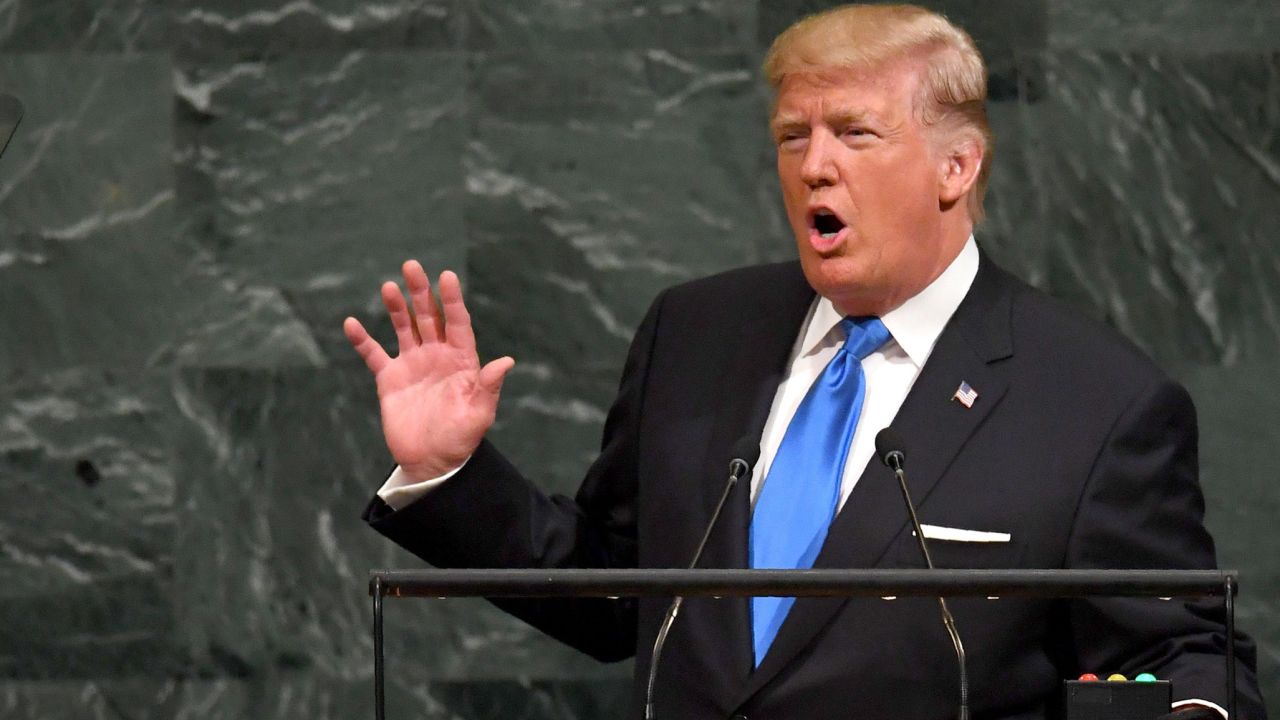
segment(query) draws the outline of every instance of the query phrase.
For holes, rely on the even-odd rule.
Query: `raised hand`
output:
[[[461,465],[472,453],[494,421],[503,378],[515,363],[511,357],[498,358],[481,367],[468,311],[465,306],[458,277],[447,270],[439,278],[440,305],[436,303],[428,280],[419,262],[411,260],[403,263],[403,275],[413,306],[411,315],[400,288],[390,280],[380,288],[398,339],[399,352],[393,359],[356,319],[348,316],[343,325],[344,333],[374,375],[380,403],[383,432],[391,454],[404,471],[419,481],[442,475]]]

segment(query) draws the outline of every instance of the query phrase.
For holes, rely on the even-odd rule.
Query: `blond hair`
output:
[[[940,15],[920,7],[905,5],[847,5],[812,15],[797,21],[774,40],[763,63],[764,76],[776,92],[787,74],[834,68],[864,69],[899,60],[920,59],[928,66],[916,108],[921,122],[926,127],[942,126],[951,131],[968,131],[975,134],[983,149],[983,161],[975,184],[966,201],[970,216],[975,223],[983,219],[983,201],[989,177],[995,141],[986,116],[987,75],[985,64],[970,35]]]

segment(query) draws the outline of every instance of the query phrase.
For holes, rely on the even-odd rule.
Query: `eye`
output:
[[[802,147],[807,139],[807,135],[799,132],[786,132],[778,135],[776,139],[777,144],[781,149],[792,150]]]
[[[849,138],[859,138],[873,136],[874,134],[867,128],[860,126],[851,126],[842,130],[842,136]]]

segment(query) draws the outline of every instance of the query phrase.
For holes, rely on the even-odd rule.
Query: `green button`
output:
[[[1149,673],[1142,673],[1133,679],[1137,682],[1156,682],[1157,678],[1153,674]]]

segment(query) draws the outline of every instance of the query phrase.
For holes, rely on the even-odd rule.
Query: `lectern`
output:
[[[1229,720],[1236,720],[1234,637],[1234,599],[1239,587],[1237,571],[1197,570],[830,570],[649,569],[599,570],[471,569],[431,569],[423,570],[372,570],[369,587],[373,608],[375,719],[385,720],[383,631],[383,598],[504,597],[731,597],[754,596],[810,597],[904,597],[1075,598],[1103,596],[1118,597],[1222,597],[1227,637],[1225,660]]]

